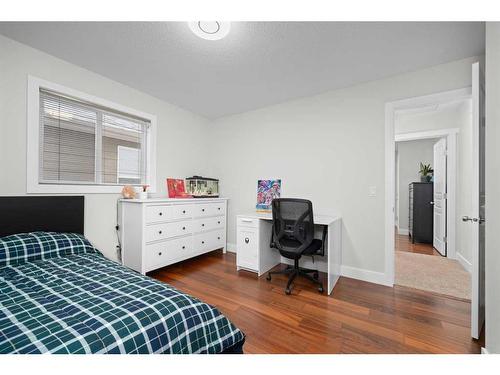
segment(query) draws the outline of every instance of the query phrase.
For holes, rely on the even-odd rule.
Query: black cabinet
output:
[[[426,183],[414,182],[409,184],[409,234],[413,243],[417,242],[426,243],[433,243],[433,182]]]

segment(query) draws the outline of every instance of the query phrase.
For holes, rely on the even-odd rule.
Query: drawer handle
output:
[[[206,243],[204,242],[206,241],[202,241],[202,244]]]
[[[206,225],[203,223],[200,225],[203,227]]]
[[[220,221],[218,221],[218,224],[220,224]]]
[[[202,211],[203,212],[206,210],[203,208]]]
[[[218,236],[218,240],[220,240],[220,236]]]
[[[181,212],[184,214],[187,212],[184,210]]]
[[[159,230],[158,234],[159,232],[160,236],[162,234],[162,230]]]
[[[161,256],[162,254],[162,252],[159,252],[158,255]]]
[[[249,237],[245,238],[245,240],[244,240],[247,245],[249,242],[249,238],[247,238]]]
[[[183,227],[182,226],[182,230],[185,230],[187,228]]]
[[[182,246],[182,249],[185,249],[185,246]]]
[[[246,222],[250,223],[254,221],[250,219],[241,219],[242,222]]]
[[[159,216],[162,216],[162,212],[159,212]]]
[[[219,212],[221,209],[219,206],[218,208]]]

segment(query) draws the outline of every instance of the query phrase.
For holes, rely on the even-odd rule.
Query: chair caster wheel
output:
[[[323,293],[324,291],[323,287],[321,285],[318,289],[319,293]]]
[[[271,281],[271,276],[269,273],[266,277],[267,282],[268,281]]]
[[[320,278],[319,277],[319,276],[318,272],[314,272],[313,274],[313,278],[316,279]]]
[[[285,290],[285,294],[290,295],[291,294],[291,290],[288,288],[286,289]]]

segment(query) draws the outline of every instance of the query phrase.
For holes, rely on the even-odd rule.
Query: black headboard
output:
[[[8,196],[6,197],[0,197],[0,237],[18,233],[38,231],[69,232],[84,234],[84,196]]]

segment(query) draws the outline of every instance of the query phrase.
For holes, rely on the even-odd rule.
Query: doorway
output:
[[[456,196],[457,186],[457,170],[457,140],[466,127],[471,128],[470,99],[437,106],[432,110],[427,109],[423,112],[412,111],[408,113],[397,114],[395,122],[395,142],[396,148],[395,173],[396,185],[395,222],[395,284],[402,286],[423,290],[464,300],[471,300],[471,279],[469,271],[456,259],[456,235],[451,235],[454,231],[457,203],[455,199],[448,199],[448,195]],[[417,127],[426,126],[431,119],[438,119],[443,126],[451,123],[461,125],[460,128],[450,128],[428,131],[401,133],[399,122],[405,123],[407,129],[410,121]]]
[[[385,154],[386,168],[386,177],[385,240],[386,248],[385,255],[386,283],[394,286],[395,274],[395,204],[396,200],[395,165],[396,142],[395,137],[395,118],[398,110],[420,110],[443,104],[461,100],[468,100],[471,105],[471,117],[469,134],[462,133],[456,146],[460,168],[467,164],[470,168],[470,175],[463,173],[456,176],[457,188],[455,197],[450,189],[446,191],[446,200],[456,202],[456,212],[452,214],[447,210],[446,234],[447,238],[447,252],[448,258],[452,258],[452,252],[455,247],[455,257],[466,271],[470,271],[471,279],[471,336],[477,339],[484,324],[484,205],[485,198],[484,191],[484,80],[479,63],[474,63],[471,70],[472,76],[472,87],[386,103],[386,150]],[[468,153],[463,153],[464,147],[469,149]],[[463,186],[468,186],[469,192]]]

